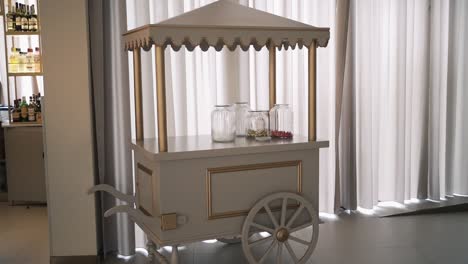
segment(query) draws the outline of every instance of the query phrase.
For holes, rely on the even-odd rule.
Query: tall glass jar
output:
[[[271,137],[276,138],[289,139],[293,137],[293,113],[291,109],[288,104],[275,104],[273,108],[270,111],[270,123]]]
[[[236,114],[233,108],[228,105],[216,105],[214,109],[211,114],[211,130],[212,140],[218,142],[227,142],[234,141],[235,137],[236,127]]]
[[[269,130],[269,119],[268,115],[269,115],[268,111],[250,111],[249,114],[249,126],[247,134],[248,137],[253,137],[258,140],[265,140],[270,139]]]
[[[248,119],[250,108],[248,103],[246,102],[238,102],[234,104],[233,105],[234,110],[236,113],[236,136],[245,136],[247,135],[248,125]]]

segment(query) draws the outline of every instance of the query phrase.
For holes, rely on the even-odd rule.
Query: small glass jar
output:
[[[249,114],[249,126],[247,134],[248,137],[254,138],[258,140],[266,140],[270,139],[269,130],[269,119],[268,115],[269,115],[268,111],[250,111]]]
[[[211,114],[211,130],[212,140],[218,142],[227,142],[234,141],[235,137],[236,127],[236,114],[232,107],[228,105],[216,105],[214,109]]]
[[[293,113],[291,109],[288,104],[275,104],[273,108],[270,111],[270,133],[272,138],[276,138],[289,139],[293,137]]]
[[[248,125],[248,120],[250,108],[248,103],[246,102],[238,102],[234,104],[233,105],[234,110],[236,113],[236,136],[240,136],[242,137],[247,135]]]

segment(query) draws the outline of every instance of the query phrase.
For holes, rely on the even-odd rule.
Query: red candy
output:
[[[271,136],[277,138],[289,139],[293,137],[293,136],[292,132],[282,131],[273,130],[272,132],[271,130]]]

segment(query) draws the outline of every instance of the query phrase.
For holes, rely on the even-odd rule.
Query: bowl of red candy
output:
[[[292,132],[284,131],[273,130],[272,132],[271,130],[271,137],[285,139],[291,139],[293,136]]]

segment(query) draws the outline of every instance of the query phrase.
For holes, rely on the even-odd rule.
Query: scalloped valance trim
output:
[[[288,42],[283,41],[278,43],[271,39],[267,39],[260,42],[254,39],[246,43],[242,42],[241,38],[237,38],[233,41],[227,42],[222,38],[218,38],[214,41],[209,41],[206,37],[197,42],[193,42],[190,38],[185,38],[182,40],[175,41],[170,38],[165,39],[164,41],[158,42],[155,41],[151,38],[142,38],[125,43],[125,50],[132,50],[140,48],[146,51],[149,51],[153,45],[163,46],[165,49],[168,45],[175,51],[179,51],[183,45],[188,51],[193,51],[198,45],[202,51],[206,51],[212,46],[216,51],[220,51],[225,47],[231,51],[233,51],[239,46],[243,51],[247,51],[252,45],[256,51],[258,51],[267,46],[268,47],[272,45],[278,48],[287,50],[290,48],[294,50],[298,46],[301,50],[304,46],[309,47],[312,43],[313,39],[305,41],[301,38],[294,42],[286,41]],[[325,42],[318,42],[318,46],[323,47],[327,46],[328,40]]]
[[[166,47],[170,46],[173,50],[178,51],[183,46],[192,52],[198,45],[202,51],[206,51],[211,47],[218,51],[222,50],[225,47],[232,51],[239,47],[246,52],[251,46],[258,51],[264,47],[272,45],[280,49],[294,49],[297,47],[309,46],[316,40],[318,46],[323,47],[327,46],[329,38],[329,28],[311,31],[295,30],[285,31],[287,30],[257,30],[235,29],[209,28],[211,29],[171,27],[144,27],[124,34],[125,50],[131,50],[141,48],[147,51],[154,45]]]

